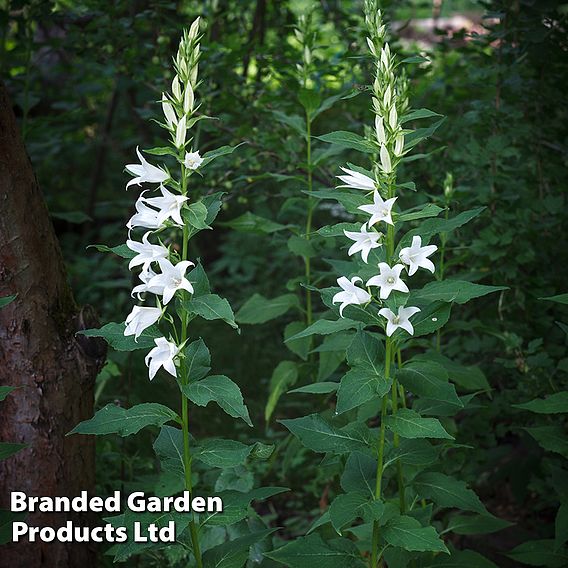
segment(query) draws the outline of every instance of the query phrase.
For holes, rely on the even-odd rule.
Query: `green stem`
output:
[[[375,499],[380,500],[382,493],[382,482],[384,463],[384,454],[385,436],[388,396],[384,395],[382,399],[381,410],[381,417],[378,448],[377,455],[377,468],[375,492]],[[376,568],[380,559],[379,546],[380,527],[378,521],[374,521],[373,528],[371,558],[371,568]],[[390,377],[390,371],[392,355],[392,344],[391,339],[387,336],[386,343],[385,366],[385,377],[388,381]]]
[[[189,423],[188,400],[182,392],[182,426],[184,453],[183,457],[185,476],[185,488],[193,497],[192,474],[192,459],[189,440]],[[203,567],[199,541],[198,530],[195,522],[192,518],[189,525],[193,550],[196,561],[197,568]],[[182,345],[186,341],[188,332],[188,322],[186,310],[183,307],[180,315],[181,321],[181,332],[180,336]],[[182,242],[182,260],[188,260],[188,251],[189,235],[188,226],[184,224]],[[182,163],[181,168],[182,192],[183,196],[187,194],[187,180],[186,169]],[[182,359],[181,370],[181,378],[183,386],[189,384],[189,379],[184,361]]]
[[[405,489],[402,462],[398,459],[396,463],[397,471],[397,481],[399,493],[399,505],[401,514],[406,513]],[[392,396],[392,413],[394,417],[398,410],[398,402],[399,384],[395,377],[393,378],[393,382],[391,390]],[[394,448],[398,448],[400,443],[399,435],[394,432],[393,441]],[[400,369],[401,353],[399,348],[397,352],[399,364]]]
[[[441,233],[440,236],[441,243],[440,250],[440,257],[439,270],[437,280],[442,281],[444,277],[445,267],[445,254],[447,237],[447,233]],[[439,354],[441,350],[441,329],[438,329],[436,335],[436,349]],[[449,214],[449,204],[446,200],[445,219],[448,220]]]
[[[313,178],[311,158],[311,120],[308,112],[306,110],[306,157],[308,173],[307,179],[309,196],[308,197],[308,209],[305,233],[306,238],[309,242],[312,228],[313,206],[313,202],[311,194],[313,187]],[[309,327],[313,320],[312,307],[312,298],[310,289],[306,289],[306,322]],[[305,282],[308,287],[311,283],[311,263],[309,257],[304,257],[305,269]]]

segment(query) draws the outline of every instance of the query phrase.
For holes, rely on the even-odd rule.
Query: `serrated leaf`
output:
[[[309,353],[311,341],[309,337],[302,337],[298,339],[291,339],[296,335],[300,333],[306,329],[306,323],[302,321],[295,321],[287,324],[284,330],[284,341],[287,348],[306,362]]]
[[[368,493],[362,492],[351,492],[338,495],[332,502],[329,508],[329,513],[331,524],[340,536],[343,528],[358,518],[362,518],[366,522],[372,522],[379,519],[383,513],[385,508],[382,502],[369,497]]]
[[[324,542],[318,534],[311,534],[307,536],[299,538],[274,551],[263,553],[269,558],[289,568],[331,568],[365,568],[366,564],[362,560],[355,544],[347,539],[338,539]]]
[[[542,540],[534,540],[522,543],[507,554],[508,557],[523,564],[533,566],[545,566],[551,568],[561,568],[568,565],[568,553],[564,550],[554,551],[554,540],[548,539]]]
[[[362,424],[355,424],[340,428],[336,428],[326,422],[318,414],[313,414],[304,417],[280,421],[289,431],[301,441],[303,445],[315,452],[325,453],[329,452],[336,453],[341,453],[350,452],[356,450],[363,451],[369,446],[368,433],[368,429]]]
[[[183,433],[181,429],[169,426],[162,426],[159,434],[153,444],[153,448],[160,462],[162,471],[174,474],[179,479],[184,479],[185,475],[185,465],[183,455]]]
[[[427,438],[454,439],[443,427],[439,420],[432,418],[424,418],[412,410],[402,408],[396,414],[387,416],[385,420],[387,426],[390,430],[404,438]]]
[[[373,153],[377,152],[377,147],[373,144],[358,134],[346,131],[336,131],[316,137],[321,141],[337,145],[343,148],[347,148],[356,150],[367,153]]]
[[[564,391],[550,395],[544,399],[535,399],[526,403],[512,405],[513,407],[541,414],[547,414],[568,413],[568,392]]]
[[[421,289],[412,292],[411,302],[424,303],[439,301],[448,302],[454,302],[460,304],[464,304],[472,299],[484,296],[491,293],[508,289],[507,287],[501,286],[492,286],[482,285],[466,281],[462,281],[447,279],[448,280],[430,282]]]
[[[114,349],[118,351],[133,351],[141,349],[147,350],[155,347],[154,339],[162,336],[162,334],[156,326],[152,326],[144,330],[137,340],[132,336],[124,336],[125,324],[121,323],[110,322],[98,329],[89,329],[76,332],[87,337],[101,337]]]
[[[199,406],[205,406],[212,401],[216,402],[226,413],[235,418],[240,418],[252,427],[252,425],[249,415],[248,410],[244,404],[242,395],[238,385],[224,375],[212,375],[202,380],[184,385],[180,385],[180,389],[186,397]]]
[[[287,246],[290,252],[295,255],[305,258],[310,258],[315,256],[316,252],[311,241],[311,240],[305,238],[297,235],[292,235],[287,242]]]
[[[210,370],[211,358],[209,350],[202,339],[201,338],[185,346],[184,351],[183,349],[185,370],[190,382],[197,381],[205,377]]]
[[[95,248],[98,252],[111,252],[122,258],[131,259],[135,257],[136,253],[124,244],[113,247],[109,247],[103,244],[95,244],[87,246],[87,249],[91,248]]]
[[[404,550],[422,552],[444,552],[449,554],[448,550],[436,531],[433,527],[422,527],[416,519],[408,516],[397,516],[390,520],[383,529],[383,537],[387,543],[393,546],[403,548]]]
[[[15,295],[11,295],[3,297],[0,298],[0,308],[2,308],[13,302],[16,299],[17,295],[16,293]]]
[[[488,515],[460,515],[452,515],[444,532],[453,532],[460,535],[467,535],[488,534],[500,531],[513,525],[513,523]]]
[[[203,556],[203,564],[204,568],[242,568],[245,564],[249,556],[249,550],[251,546],[261,541],[278,529],[265,529],[265,530],[245,535],[223,543],[207,550]]]
[[[364,369],[354,368],[347,372],[341,381],[337,394],[337,403],[336,410],[337,414],[341,414],[358,407],[375,397],[381,397],[388,393],[392,384],[392,380],[385,378],[383,373],[377,374],[372,371]]]
[[[131,435],[136,433],[146,426],[161,426],[170,421],[179,421],[178,414],[166,406],[156,403],[145,403],[126,409],[113,404],[108,404],[96,413],[94,417],[77,425],[68,435],[73,434],[105,435],[115,433],[123,437]]]
[[[20,451],[28,446],[28,444],[3,442],[0,442],[0,460],[4,460]]]
[[[420,109],[415,109],[403,115],[400,120],[400,123],[403,124],[408,121],[421,119],[426,118],[441,117],[442,115],[431,110],[426,108],[422,108]]]
[[[461,551],[453,551],[450,557],[443,557],[439,556],[434,559],[433,562],[428,564],[428,568],[498,568],[497,565],[487,559],[478,553],[470,550],[465,550]]]
[[[443,327],[449,320],[451,309],[451,304],[435,302],[430,304],[420,312],[414,315],[411,321],[414,327],[414,332],[413,337],[418,337],[423,335],[427,335]],[[395,333],[399,333],[398,329]]]
[[[360,323],[346,318],[336,320],[328,320],[322,319],[317,321],[301,332],[291,337],[287,340],[288,342],[294,340],[313,335],[327,335],[348,329],[356,328],[360,328]]]
[[[269,299],[257,293],[255,293],[252,297],[248,299],[238,311],[235,317],[236,321],[240,324],[261,324],[276,318],[284,314],[293,308],[299,308],[299,301],[297,295],[293,294],[285,294],[275,298]]]
[[[1,401],[5,400],[9,393],[17,389],[17,387],[9,386],[0,386],[0,401]]]
[[[554,296],[538,298],[542,300],[550,301],[562,304],[568,304],[568,292],[563,294],[556,295]]]
[[[182,217],[186,224],[187,224],[194,229],[199,230],[208,228],[206,221],[208,214],[207,206],[201,201],[197,201],[185,206],[182,210]]]
[[[199,446],[193,449],[192,454],[193,458],[201,461],[211,467],[220,468],[229,468],[238,466],[245,463],[252,450],[252,446],[248,446],[240,442],[226,439],[208,439],[200,444]]]
[[[543,426],[528,428],[524,429],[546,450],[558,453],[568,458],[568,442],[564,428],[558,425],[552,425],[548,426]]]
[[[424,498],[430,499],[441,507],[448,508],[458,508],[462,510],[475,512],[484,515],[489,514],[485,507],[475,492],[468,488],[464,482],[438,472],[427,472],[420,475],[413,483],[419,495]]]
[[[432,203],[428,203],[418,211],[404,212],[397,216],[397,221],[401,222],[405,222],[424,218],[435,217],[439,215],[443,210],[442,208]]]
[[[201,167],[205,166],[214,160],[220,157],[231,154],[240,146],[245,143],[243,143],[233,146],[226,145],[210,151],[204,153],[202,157],[203,161]]]
[[[339,388],[339,383],[329,382],[324,381],[307,385],[299,388],[288,391],[288,394],[296,393],[313,394],[327,394],[335,391]]]
[[[364,492],[374,497],[376,481],[377,461],[375,457],[358,451],[354,451],[348,456],[340,483],[344,491],[349,492]]]
[[[287,226],[257,215],[251,212],[247,212],[231,221],[220,223],[222,226],[226,226],[232,229],[240,232],[266,234],[271,234],[288,228]]]
[[[214,320],[221,319],[235,329],[239,328],[237,326],[232,309],[228,301],[224,298],[222,298],[216,294],[206,294],[199,296],[194,296],[189,300],[185,304],[186,309],[191,313],[198,315],[207,320]]]

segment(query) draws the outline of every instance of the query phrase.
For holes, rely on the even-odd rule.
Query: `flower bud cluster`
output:
[[[162,126],[170,132],[173,148],[159,149],[176,156],[180,166],[182,178],[179,182],[173,178],[167,168],[155,166],[147,161],[137,147],[137,153],[140,164],[127,164],[126,169],[134,177],[127,184],[126,189],[134,185],[148,184],[154,188],[142,192],[136,203],[136,212],[128,222],[129,237],[125,244],[135,254],[128,265],[130,269],[141,267],[139,275],[140,283],[131,291],[140,301],[154,299],[154,306],[135,306],[126,319],[125,336],[134,336],[136,341],[143,332],[164,318],[173,323],[173,317],[166,312],[171,300],[177,295],[194,292],[193,286],[186,276],[186,272],[194,264],[182,255],[165,246],[158,238],[153,243],[149,240],[169,226],[184,228],[183,210],[188,206],[187,178],[204,162],[198,151],[187,151],[187,130],[191,126],[190,119],[196,110],[194,94],[198,82],[199,40],[199,17],[184,34],[174,64],[176,74],[172,83],[171,93],[163,94],[161,103],[165,121]],[[155,346],[145,358],[151,381],[160,367],[176,377],[176,359],[184,345],[176,338],[159,337],[154,340]],[[131,231],[142,228],[146,230],[140,241],[130,238]],[[151,195],[157,190],[161,192],[159,196]]]
[[[302,62],[295,65],[297,70],[303,87],[307,87],[313,64],[314,52],[316,46],[317,36],[317,31],[315,27],[313,12],[309,12],[298,17],[297,25],[294,31],[295,36],[300,44],[302,52]]]

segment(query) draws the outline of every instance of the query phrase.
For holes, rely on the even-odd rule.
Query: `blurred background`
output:
[[[255,292],[268,298],[289,293],[302,298],[303,259],[288,241],[305,214],[305,140],[299,123],[304,111],[297,98],[304,52],[294,30],[303,14],[311,14],[314,32],[308,84],[334,101],[312,124],[313,137],[338,129],[363,133],[371,118],[365,87],[371,74],[364,41],[361,0],[59,1],[0,1],[0,67],[60,242],[77,303],[95,306],[101,322],[122,321],[131,309],[133,278],[122,258],[87,247],[93,244],[115,246],[124,243],[137,189],[126,192],[124,164],[135,162],[135,148],[159,147],[162,132],[150,119],[159,118],[161,93],[172,83],[172,62],[182,30],[199,14],[205,21],[200,70],[202,112],[219,119],[199,122],[196,133],[199,151],[243,143],[234,153],[214,161],[200,181],[203,193],[226,192],[215,231],[202,231],[192,252],[207,268],[214,291],[228,298],[236,312]],[[401,57],[421,55],[425,58],[409,68],[411,106],[429,108],[448,118],[419,150],[423,158],[404,165],[403,177],[417,186],[403,198],[411,207],[431,200],[455,214],[476,207],[486,207],[474,221],[452,234],[446,245],[445,273],[488,284],[509,286],[509,290],[457,307],[438,340],[447,356],[474,367],[460,385],[463,392],[477,392],[478,405],[456,419],[461,449],[453,450],[448,466],[474,487],[491,512],[515,525],[485,536],[456,535],[455,547],[478,550],[500,566],[563,566],[561,561],[540,556],[506,557],[518,544],[552,538],[559,503],[568,502],[567,443],[537,442],[525,427],[555,424],[561,437],[567,433],[562,420],[515,409],[513,405],[566,388],[568,368],[566,345],[566,307],[538,299],[567,291],[568,263],[566,195],[568,147],[568,69],[566,23],[568,3],[551,0],[404,0],[383,3],[392,31],[392,46]],[[232,377],[241,387],[255,426],[252,438],[277,445],[272,457],[249,471],[233,472],[245,482],[289,486],[293,491],[274,498],[258,512],[283,528],[282,539],[303,534],[327,503],[333,469],[288,437],[276,420],[305,414],[321,401],[282,395],[266,419],[265,407],[276,382],[273,373],[279,362],[294,360],[297,385],[340,376],[343,357],[328,345],[316,359],[298,344],[290,351],[281,338],[298,317],[292,308],[262,325],[242,324],[240,334],[217,321],[193,330],[208,342],[215,371]],[[97,481],[99,494],[162,484],[151,447],[152,436],[146,431],[129,438],[104,437],[97,440]],[[149,384],[142,354],[111,351],[96,384],[96,408],[113,401],[128,405],[151,400],[177,405],[178,387],[164,375]],[[363,166],[360,155],[338,151],[314,138],[315,189],[332,189],[340,167],[349,159]],[[314,242],[315,286],[333,285],[345,243],[333,238]],[[209,409],[197,409],[191,422],[194,435],[252,436],[242,426]],[[344,218],[343,210],[323,203],[315,212],[314,229]],[[167,549],[128,562],[131,566],[178,565]],[[314,312],[326,312],[315,294]]]

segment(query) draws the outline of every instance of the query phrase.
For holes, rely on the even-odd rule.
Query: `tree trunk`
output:
[[[104,359],[104,351],[99,344],[75,335],[78,330],[93,326],[95,318],[91,309],[77,309],[67,280],[62,255],[40,190],[25,149],[5,87],[0,83],[0,297],[17,294],[16,300],[0,310],[0,386],[19,386],[0,405],[0,440],[28,444],[27,448],[0,462],[0,509],[10,509],[10,491],[23,491],[30,496],[78,495],[81,490],[94,491],[94,438],[86,436],[65,436],[77,423],[92,416],[94,379]],[[91,544],[43,543],[35,541],[6,544],[0,552],[0,567],[92,567],[95,562],[95,552]],[[44,514],[30,513],[25,520],[32,526],[58,526],[72,518],[64,513]]]

